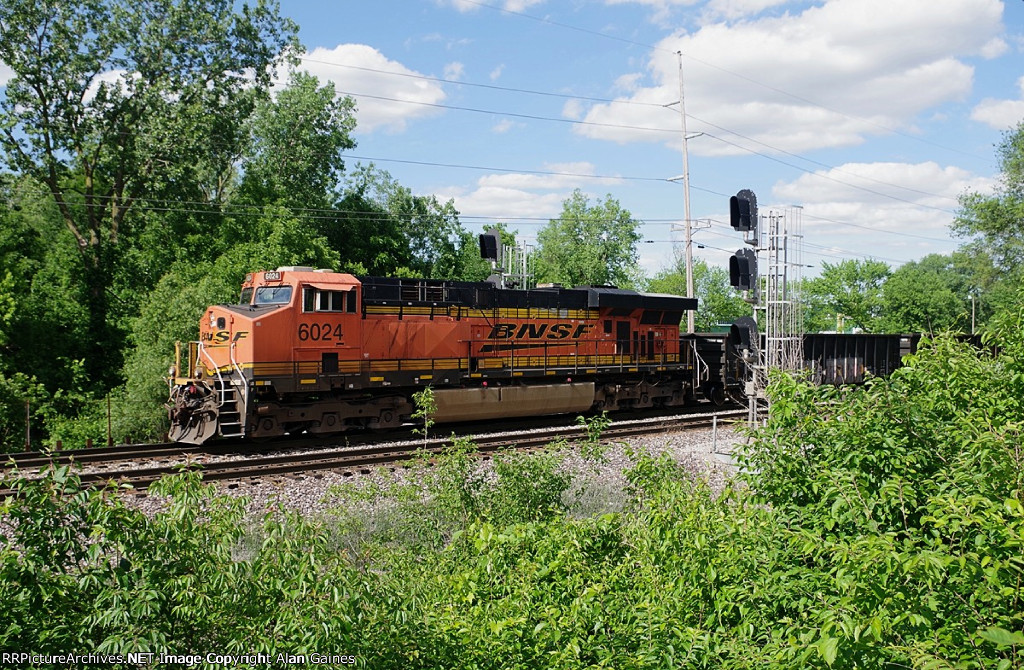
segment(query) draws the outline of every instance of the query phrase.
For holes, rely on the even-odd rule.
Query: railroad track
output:
[[[183,459],[193,455],[253,455],[308,448],[331,448],[330,440],[343,440],[346,447],[370,444],[386,439],[391,441],[416,440],[414,428],[404,428],[381,432],[354,432],[333,436],[324,435],[281,438],[268,441],[213,441],[198,445],[170,442],[166,443],[128,444],[80,449],[17,452],[0,455],[0,461],[8,468],[11,464],[21,470],[76,463],[80,465],[114,463],[135,460]],[[576,426],[575,417],[544,416],[531,419],[521,419],[493,422],[488,425],[492,432],[508,432],[546,429],[552,425]],[[462,436],[474,436],[480,432],[480,422],[446,424],[442,429],[447,433]],[[615,422],[627,422],[652,418],[650,410],[616,413]],[[673,416],[683,417],[693,414],[707,414],[705,407],[694,410],[686,410]],[[720,413],[724,416],[732,406],[723,406]]]
[[[201,463],[191,460],[197,454],[211,453],[210,449],[188,445],[148,445],[147,458],[185,458],[184,462],[146,467],[104,471],[80,472],[78,476],[83,486],[100,487],[110,482],[125,484],[141,491],[160,478],[187,468],[199,468],[207,482],[283,477],[328,470],[346,473],[367,472],[376,467],[399,463],[419,456],[439,453],[452,442],[450,437],[387,444],[326,449],[311,452],[248,456],[241,452],[235,460]],[[601,442],[610,443],[638,436],[710,427],[715,422],[727,422],[745,418],[745,413],[740,410],[722,412],[712,415],[678,415],[655,421],[626,422],[613,424],[602,432]],[[506,448],[539,449],[559,440],[577,441],[586,433],[578,424],[511,434],[476,437],[472,441],[478,452],[485,457]],[[89,450],[98,453],[90,460],[78,452],[42,457],[37,454],[15,454],[13,460],[20,469],[70,463],[98,463],[138,458],[137,448],[127,444],[124,448],[112,447]],[[18,493],[5,487],[0,489],[0,498]],[[229,447],[225,453],[239,452],[238,447]]]

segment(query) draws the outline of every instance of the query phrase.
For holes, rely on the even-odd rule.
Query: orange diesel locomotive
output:
[[[305,267],[283,267],[246,276],[238,304],[210,306],[200,321],[200,340],[178,347],[169,404],[172,440],[199,444],[214,436],[259,438],[299,432],[324,433],[402,425],[415,410],[412,394],[430,385],[434,392],[436,422],[445,422],[624,408],[683,405],[694,396],[696,360],[691,345],[680,341],[679,324],[684,311],[696,308],[696,300],[603,287],[504,289],[488,283],[355,276]]]

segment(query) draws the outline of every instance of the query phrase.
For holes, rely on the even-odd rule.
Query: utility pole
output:
[[[687,126],[684,99],[684,84],[682,52],[677,50],[679,79],[679,106],[682,134],[683,172],[685,231],[686,297],[694,298],[692,248],[691,244],[692,236],[692,225],[690,205],[690,198]],[[687,332],[691,333],[695,331],[695,315],[693,310],[687,310]]]

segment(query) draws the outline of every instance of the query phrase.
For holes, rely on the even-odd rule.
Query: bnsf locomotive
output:
[[[433,389],[437,422],[688,404],[708,378],[708,366],[698,355],[698,341],[680,337],[679,323],[685,311],[696,308],[696,300],[603,287],[504,289],[490,283],[366,277],[302,267],[285,267],[246,276],[238,304],[210,306],[200,321],[200,340],[178,347],[170,398],[171,439],[198,444],[214,436],[260,438],[300,432],[331,433],[357,428],[382,428],[402,425],[415,410],[412,394],[428,386]]]

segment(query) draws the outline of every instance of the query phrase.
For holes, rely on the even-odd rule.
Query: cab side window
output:
[[[312,287],[303,287],[303,312],[323,312],[356,313],[356,288],[346,291],[317,289]]]

